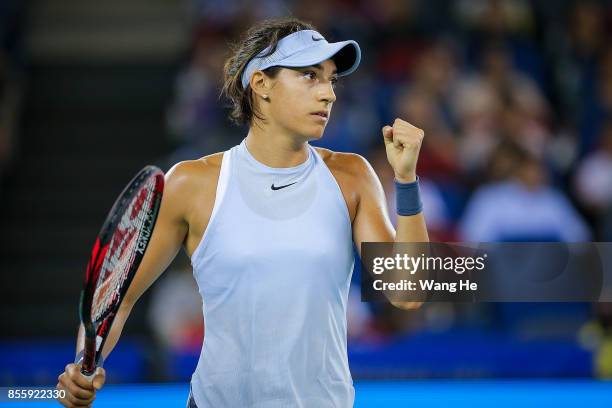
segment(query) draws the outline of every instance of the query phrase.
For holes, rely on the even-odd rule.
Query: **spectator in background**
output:
[[[415,87],[422,89],[433,97],[447,126],[454,129],[457,126],[455,114],[452,110],[452,97],[456,89],[459,76],[459,68],[460,58],[457,43],[448,38],[440,37],[433,42],[425,51],[421,53],[418,59],[411,79]]]
[[[459,227],[461,240],[468,242],[556,242],[589,241],[590,235],[588,227],[563,192],[550,185],[544,165],[527,150],[511,139],[506,139],[499,144],[492,153],[488,166],[487,177],[490,181],[477,189],[469,201]],[[589,315],[587,305],[577,303],[567,305],[560,303],[499,303],[478,307],[480,312],[488,308],[491,324],[524,337],[552,338],[557,337],[573,337],[577,323],[571,322],[584,320]],[[499,263],[500,272],[495,276],[500,289],[517,283],[513,259],[507,258]],[[537,262],[546,262],[542,256],[542,250],[535,246],[529,246],[522,249],[522,260],[529,259],[531,267]]]
[[[215,151],[223,150],[236,143],[237,133],[226,123],[223,105],[219,103],[220,83],[223,62],[226,50],[225,32],[221,29],[214,29],[203,28],[196,36],[192,54],[187,66],[179,74],[176,81],[174,100],[168,110],[167,123],[171,137],[180,147],[173,153],[169,161],[173,163],[178,161],[194,159]]]
[[[564,81],[560,81],[560,88],[568,100],[563,103],[570,108],[567,112],[579,126],[580,134],[579,149],[581,157],[593,150],[597,143],[596,139],[604,118],[612,112],[612,48],[605,48],[609,43],[609,37],[606,33],[605,12],[600,2],[592,1],[581,1],[576,3],[570,13],[570,23],[565,52],[560,60],[555,62],[556,70],[564,70],[559,73]]]
[[[529,30],[533,23],[532,7],[527,0],[461,0],[456,2],[456,12],[463,24],[476,30],[490,34],[510,35],[516,33],[520,33]]]
[[[564,8],[565,12],[554,16],[560,19],[551,19],[548,31],[548,41],[546,45],[550,55],[550,69],[554,76],[553,84],[558,100],[561,117],[567,117],[573,122],[579,122],[581,115],[585,114],[592,105],[596,88],[594,81],[596,62],[605,38],[603,18],[604,14],[600,6],[594,1],[574,1],[570,7]]]
[[[374,52],[376,56],[376,65],[375,69],[379,74],[382,83],[392,86],[405,81],[407,75],[413,69],[420,51],[424,49],[426,45],[420,29],[417,1],[391,0],[386,0],[377,2],[363,2],[362,10],[372,27],[370,42],[376,45]]]
[[[499,180],[484,185],[477,190],[469,201],[460,225],[461,239],[468,242],[538,241],[586,241],[590,239],[590,233],[582,218],[561,191],[549,185],[545,167],[527,151],[515,143],[509,141],[500,144],[492,157],[489,174]]]
[[[427,141],[424,141],[422,146],[418,172],[421,177],[441,181],[451,180],[456,181],[459,174],[459,168],[457,160],[457,145],[451,129],[448,125],[431,89],[423,86],[418,81],[410,86],[406,86],[399,91],[395,101],[395,110],[398,117],[405,117],[412,123],[419,123],[421,127],[427,133]]]
[[[606,212],[612,205],[612,119],[608,119],[604,125],[598,142],[598,146],[596,150],[585,157],[583,161],[579,164],[574,181],[574,189],[580,202],[588,213],[595,219],[602,219]],[[603,234],[604,230],[601,230],[599,235]]]
[[[456,183],[460,172],[458,160],[458,144],[455,136],[456,120],[452,104],[452,96],[456,89],[457,71],[455,54],[451,44],[439,39],[423,52],[417,60],[412,79],[398,93],[395,99],[395,111],[397,115],[409,117],[421,124],[427,132],[428,140],[423,146],[419,174],[437,181]]]
[[[541,91],[533,80],[514,68],[509,50],[493,42],[482,53],[480,69],[461,81],[454,102],[461,126],[461,162],[466,173],[477,174],[484,168],[492,151],[502,137],[513,138],[537,157],[542,157],[545,145],[550,135],[546,125],[548,119],[549,107]]]
[[[492,42],[508,50],[517,69],[525,73],[538,82],[543,80],[541,51],[537,49],[537,44],[534,40],[535,29],[534,2],[526,0],[464,0],[459,2],[454,2],[459,21],[464,28],[466,52],[466,58],[471,65],[477,65],[482,56],[483,51],[487,49]]]
[[[612,45],[604,51],[599,62],[595,98],[594,104],[584,117],[582,138],[581,145],[581,153],[585,154],[590,152],[597,147],[599,142],[598,138],[603,134],[602,130],[606,123],[612,116]]]

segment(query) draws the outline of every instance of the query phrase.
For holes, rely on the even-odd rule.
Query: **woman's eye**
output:
[[[308,77],[309,79],[313,79],[317,76],[316,75],[314,72],[310,71],[306,71],[305,73],[304,71],[304,76]]]
[[[332,78],[330,82],[331,82],[332,86],[333,87],[335,88],[336,87],[338,83],[338,79],[336,78]]]

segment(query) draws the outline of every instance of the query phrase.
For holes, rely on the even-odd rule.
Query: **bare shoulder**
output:
[[[164,195],[172,195],[173,201],[178,200],[188,203],[196,199],[200,199],[215,193],[217,182],[219,176],[223,152],[220,152],[194,160],[181,161],[173,166],[166,174],[166,183]]]
[[[166,182],[177,187],[186,187],[194,184],[198,184],[210,182],[220,171],[221,163],[223,152],[220,152],[194,160],[190,160],[182,161],[176,164],[170,169],[166,175]]]
[[[326,149],[317,147],[315,148],[333,174],[357,179],[374,175],[374,170],[367,160],[362,156],[356,153],[336,152]]]

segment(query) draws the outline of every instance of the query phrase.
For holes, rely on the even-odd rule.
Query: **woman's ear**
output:
[[[250,84],[249,84],[252,90],[256,97],[261,98],[265,100],[269,100],[269,92],[271,88],[272,84],[272,80],[266,75],[261,71],[255,71],[251,77]]]

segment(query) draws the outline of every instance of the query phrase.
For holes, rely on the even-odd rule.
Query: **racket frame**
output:
[[[80,319],[84,328],[84,346],[81,373],[91,380],[99,362],[104,344],[118,310],[147,249],[160,208],[164,185],[164,174],[159,168],[150,165],[145,167],[131,180],[118,197],[109,212],[95,241],[90,259],[87,266],[86,277],[80,296],[79,309]],[[91,311],[96,287],[97,273],[101,268],[112,237],[125,212],[142,187],[153,176],[155,180],[153,203],[138,234],[134,259],[128,270],[127,275],[117,295],[119,299],[96,322],[92,321]]]

